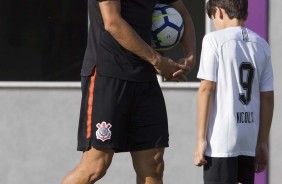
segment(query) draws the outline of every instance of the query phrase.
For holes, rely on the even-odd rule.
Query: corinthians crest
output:
[[[96,127],[98,128],[96,132],[96,138],[102,140],[104,142],[106,140],[111,139],[111,133],[110,128],[113,126],[109,123],[107,123],[104,121],[100,124],[101,123],[97,123]]]

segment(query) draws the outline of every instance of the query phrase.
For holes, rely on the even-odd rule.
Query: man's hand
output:
[[[198,140],[197,143],[196,148],[194,154],[194,164],[197,166],[201,166],[206,164],[208,162],[205,160],[204,153],[206,149],[207,144],[206,140]]]
[[[258,143],[256,147],[256,151],[255,164],[255,172],[257,173],[261,172],[265,170],[268,164],[268,159],[269,153],[268,144],[266,143]]]
[[[167,80],[172,79],[170,78],[174,77],[174,73],[180,70],[184,70],[185,68],[185,66],[177,63],[171,59],[166,57],[161,57],[159,62],[155,65],[154,66],[157,72],[161,75]]]
[[[172,81],[188,81],[188,77],[187,77],[190,72],[191,72],[195,65],[195,59],[191,57],[189,58],[184,58],[180,59],[177,63],[182,66],[182,69],[181,69],[177,71],[173,74],[174,77],[169,80]]]

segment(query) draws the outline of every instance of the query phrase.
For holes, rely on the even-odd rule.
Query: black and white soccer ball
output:
[[[183,34],[184,30],[184,23],[182,18],[178,11],[172,7],[168,5],[164,4],[157,4],[154,8],[154,10],[152,20],[152,36],[151,43],[152,47],[156,50],[162,51],[167,50],[173,47],[178,44]]]

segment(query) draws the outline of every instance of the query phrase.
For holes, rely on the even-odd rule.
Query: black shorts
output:
[[[254,157],[248,156],[244,156],[232,157],[222,158],[208,157],[206,156],[207,163],[204,167],[204,183],[207,184],[236,184],[239,182],[243,184],[254,184]]]
[[[94,71],[93,76],[81,77],[82,99],[78,132],[78,144],[77,149],[80,151],[86,151],[93,147],[99,149],[112,149],[116,152],[137,151],[162,147],[168,147],[168,141],[169,137],[168,130],[168,125],[166,109],[163,95],[157,80],[149,82],[138,82],[122,80],[114,78],[100,76]]]

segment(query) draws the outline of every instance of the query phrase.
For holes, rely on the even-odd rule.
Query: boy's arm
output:
[[[274,105],[274,94],[273,90],[268,92],[261,92],[260,95],[260,124],[258,137],[256,149],[255,166],[255,171],[258,172],[265,170],[268,164],[269,150],[268,146],[269,138],[269,134],[272,121]]]
[[[121,9],[119,0],[112,1],[108,0],[110,1],[105,1],[99,2],[99,5],[104,23],[105,29],[116,39],[118,43],[126,49],[152,64],[154,66],[158,73],[169,79],[172,77],[174,72],[182,68],[184,69],[187,67],[183,65],[179,65],[169,58],[163,57],[149,45],[143,40],[140,37],[135,31],[122,17],[120,13]]]
[[[206,138],[209,116],[211,109],[211,105],[212,105],[215,87],[215,82],[210,81],[206,80],[202,80],[198,92],[198,107],[197,111],[198,113],[197,134],[196,146],[194,154],[194,164],[197,166],[201,166],[207,163],[207,162],[204,157],[204,155],[207,143]]]

